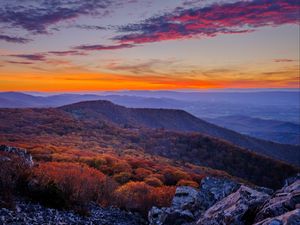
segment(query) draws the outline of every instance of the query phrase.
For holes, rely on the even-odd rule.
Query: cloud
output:
[[[299,24],[299,15],[300,5],[298,0],[263,0],[241,1],[230,3],[216,3],[209,6],[203,7],[184,9],[186,8],[178,8],[172,12],[150,18],[145,20],[140,23],[126,25],[119,28],[119,32],[126,32],[130,34],[120,35],[113,39],[123,43],[128,43],[135,44],[139,43],[156,42],[165,40],[186,39],[196,37],[213,37],[222,34],[234,34],[251,32],[260,27],[269,26],[277,26],[285,24]]]
[[[86,15],[97,15],[99,16],[107,14],[110,7],[114,1],[104,0],[58,0],[50,1],[46,0],[34,1],[24,1],[13,0],[9,1],[0,3],[0,22],[11,25],[13,27],[20,27],[35,34],[48,33],[47,28],[51,25],[67,20],[78,18],[79,16]]]
[[[43,54],[38,53],[36,54],[22,54],[10,55],[11,57],[15,57],[24,59],[34,61],[46,61],[46,56]]]
[[[186,72],[186,68],[181,64],[179,60],[175,59],[163,59],[165,60],[158,59],[140,60],[136,59],[134,62],[130,62],[124,63],[126,62],[118,61],[115,60],[109,63],[104,67],[114,72],[119,71],[122,73],[141,75],[141,74],[146,75],[158,75],[156,74],[164,75],[162,74],[167,75],[172,74],[174,75],[182,71]],[[191,68],[190,64],[188,68]]]
[[[50,51],[47,53],[52,54],[58,56],[62,56],[77,55],[87,55],[83,52],[81,52],[74,50],[69,50],[67,51]]]
[[[20,61],[6,61],[7,63],[14,64],[28,65],[34,64],[32,62]]]
[[[114,50],[127,48],[131,48],[135,46],[136,45],[128,44],[119,44],[115,45],[82,45],[74,47],[73,49],[79,50],[92,51],[97,51],[110,50]]]
[[[74,27],[81,29],[88,30],[106,30],[109,28],[107,27],[92,25],[75,25]]]
[[[60,56],[79,55],[86,55],[86,53],[74,50],[69,50],[67,51],[53,51],[36,53],[28,54],[22,54],[6,55],[12,57],[20,58],[32,61],[37,61],[52,62],[46,58],[50,55]],[[29,63],[22,62],[10,61],[10,63],[29,64]]]
[[[286,63],[293,62],[297,62],[297,60],[289,59],[281,58],[283,59],[274,59],[273,62],[280,63]]]
[[[15,43],[19,43],[23,44],[27,43],[31,41],[31,39],[30,39],[19,37],[4,35],[0,35],[0,40],[3,40],[7,42]]]

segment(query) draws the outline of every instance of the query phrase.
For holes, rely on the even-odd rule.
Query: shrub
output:
[[[165,183],[165,180],[164,175],[157,173],[155,173],[150,176],[153,177],[154,177],[158,179],[163,183]]]
[[[198,186],[200,185],[196,182],[191,180],[187,180],[181,179],[183,180],[178,181],[177,186],[188,186],[196,188],[200,187]]]
[[[160,187],[156,187],[154,190],[153,196],[154,200],[154,205],[158,207],[168,207],[170,206],[175,193],[176,187],[174,186],[164,186]]]
[[[127,210],[137,211],[140,212],[145,213],[152,207],[154,202],[153,199],[152,192],[153,194],[153,187],[152,187],[148,185],[143,182],[128,182],[128,183],[120,187],[115,191],[115,195],[117,203],[118,206]]]
[[[173,186],[171,185],[176,185],[179,180],[184,179],[189,180],[191,179],[190,175],[180,170],[176,169],[174,169],[168,168],[164,170],[163,173],[165,180],[165,184],[168,185]]]
[[[147,177],[152,174],[152,171],[144,168],[139,168],[135,170],[135,179],[139,181],[142,181]]]
[[[166,207],[170,205],[175,192],[176,187],[169,187],[165,186],[159,187],[153,187],[149,185],[144,182],[128,182],[128,183],[118,188],[115,192],[115,196],[117,205],[122,208],[133,211],[137,211],[145,215],[147,214],[149,210],[154,206],[162,207]]]
[[[127,172],[122,172],[118,174],[115,174],[112,178],[120,184],[124,184],[128,182],[129,182],[132,177],[132,174]]]
[[[98,202],[101,206],[105,207],[113,205],[115,202],[115,197],[114,193],[115,191],[119,186],[119,184],[113,179],[107,176],[104,182],[104,186],[102,190],[98,193],[99,195]]]
[[[120,173],[122,172],[126,172],[130,173],[132,171],[131,166],[127,163],[123,161],[119,160],[119,161],[113,164],[112,166],[112,170],[114,174]]]
[[[0,207],[5,207],[12,208],[14,205],[14,196],[18,188],[22,190],[30,173],[30,168],[24,159],[16,155],[2,152],[0,154]]]
[[[152,177],[147,177],[144,181],[145,183],[151,186],[156,187],[161,187],[163,185],[162,181],[155,177],[151,176]]]
[[[38,165],[33,171],[33,180],[36,182],[32,185],[35,196],[39,197],[42,202],[47,202],[51,198],[55,198],[62,199],[54,207],[62,207],[59,203],[63,203],[63,207],[67,207],[73,208],[81,210],[91,201],[98,201],[102,190],[104,189],[105,175],[99,171],[82,164],[74,163],[49,162]],[[53,203],[57,202],[50,202]]]

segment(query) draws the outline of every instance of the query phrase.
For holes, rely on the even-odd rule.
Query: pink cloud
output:
[[[120,32],[128,32],[129,34],[122,35],[114,38],[121,43],[139,43],[154,42],[166,40],[185,39],[195,37],[213,37],[222,34],[235,34],[255,31],[258,27],[271,26],[277,26],[287,24],[299,24],[299,17],[300,5],[298,0],[253,0],[251,1],[240,1],[232,3],[225,3],[215,4],[206,7],[186,9],[178,9],[170,13],[150,18],[137,24],[132,24],[124,26],[119,29]]]

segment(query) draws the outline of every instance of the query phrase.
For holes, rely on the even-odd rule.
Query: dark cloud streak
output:
[[[18,54],[14,55],[9,55],[12,57],[20,58],[33,61],[46,61],[46,56],[43,54]]]
[[[3,40],[7,42],[14,43],[18,43],[23,44],[27,43],[31,41],[31,39],[30,39],[19,37],[4,35],[0,35],[0,40]]]
[[[80,50],[90,51],[94,51],[111,50],[115,50],[119,49],[130,48],[135,47],[135,45],[129,44],[120,44],[116,45],[82,45],[74,47],[73,49]]]
[[[7,63],[14,64],[28,65],[32,65],[33,63],[34,62],[20,61],[6,61]]]
[[[70,50],[68,51],[50,51],[47,53],[52,54],[58,56],[62,56],[77,55],[87,55],[83,52],[81,52],[74,50]]]

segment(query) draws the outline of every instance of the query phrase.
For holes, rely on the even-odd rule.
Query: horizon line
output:
[[[106,93],[139,92],[148,92],[153,93],[162,92],[195,93],[199,93],[220,92],[237,92],[241,93],[254,92],[272,92],[274,91],[279,92],[277,91],[286,92],[300,92],[299,88],[216,88],[212,88],[208,89],[175,89],[177,90],[171,89],[151,90],[151,89],[129,90],[131,89],[115,90],[96,90],[88,91],[90,90],[82,91],[37,91],[31,90],[33,91],[11,90],[6,90],[4,91],[0,90],[0,93],[21,93],[34,95],[35,94],[95,94]]]

